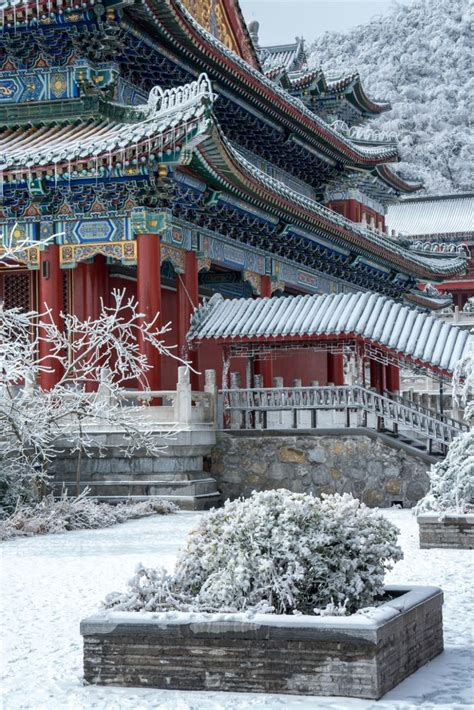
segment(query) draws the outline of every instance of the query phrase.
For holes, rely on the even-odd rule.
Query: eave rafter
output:
[[[440,280],[449,274],[462,272],[465,267],[465,260],[456,258],[439,261],[416,258],[409,250],[399,247],[391,239],[373,233],[335,213],[316,202],[299,194],[258,170],[244,159],[228,142],[217,124],[213,124],[211,133],[199,146],[191,163],[191,169],[201,174],[218,189],[222,189],[267,212],[283,224],[292,225],[293,231],[325,236],[342,250],[362,255],[365,259],[374,260],[386,269],[394,270],[412,277]]]
[[[20,130],[17,145],[14,131],[7,130],[7,150],[0,158],[0,167],[6,169],[7,180],[28,180],[28,189],[40,192],[45,188],[41,181],[47,174],[53,189],[59,176],[71,180],[81,176],[85,169],[96,179],[113,179],[117,174],[135,176],[139,173],[150,176],[150,163],[166,164],[189,165],[190,171],[202,176],[210,188],[238,197],[246,205],[255,207],[284,229],[277,228],[277,239],[286,240],[288,235],[304,244],[305,239],[312,243],[322,240],[333,247],[343,261],[358,255],[386,274],[389,280],[418,278],[434,280],[462,272],[465,260],[459,258],[433,259],[417,256],[385,237],[371,233],[328,209],[313,200],[298,193],[254,167],[226,139],[212,112],[214,96],[208,79],[204,74],[198,81],[186,86],[163,92],[158,89],[151,92],[148,104],[136,108],[137,122],[96,127],[85,124],[51,138],[51,130],[45,145],[41,143],[41,129],[37,138],[33,156]],[[212,198],[215,204],[219,204],[220,195],[214,194]]]
[[[128,19],[132,26],[142,29],[147,36],[157,39],[174,49],[194,67],[199,67],[204,71],[224,89],[229,89],[252,107],[263,112],[270,120],[274,120],[286,130],[331,159],[347,165],[372,167],[383,162],[399,160],[397,151],[383,146],[376,149],[362,150],[329,126],[312,112],[298,99],[278,87],[261,73],[229,50],[213,36],[198,25],[179,0],[145,0],[132,4],[120,1],[108,3],[106,8],[95,0],[90,0],[83,6],[78,7],[72,0],[36,0],[21,2],[11,0],[6,2],[6,20],[11,19],[10,14],[15,13],[15,26],[25,23],[42,24],[45,10],[49,25],[56,22],[63,27],[68,23],[90,22],[93,17],[106,19],[113,23],[121,16]],[[11,29],[7,20],[4,27],[8,33]]]

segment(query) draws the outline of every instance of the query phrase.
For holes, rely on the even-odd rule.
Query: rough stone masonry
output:
[[[218,432],[216,445],[211,454],[210,469],[224,498],[248,497],[253,490],[262,490],[286,488],[295,492],[310,492],[316,495],[324,493],[351,493],[371,507],[386,507],[399,503],[406,507],[412,507],[428,491],[429,483],[427,472],[430,465],[430,457],[422,454],[416,455],[406,449],[389,445],[380,438],[370,437],[365,430],[360,436],[352,431],[350,435],[300,433],[296,434],[267,432]]]

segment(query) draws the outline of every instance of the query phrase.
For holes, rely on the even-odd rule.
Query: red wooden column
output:
[[[138,310],[143,314],[141,323],[149,323],[153,321],[157,314],[161,313],[161,248],[159,235],[144,233],[137,236],[137,249],[138,253],[137,264],[137,292]],[[159,390],[161,386],[161,360],[159,351],[139,336],[138,340],[140,352],[146,356],[148,363],[153,367],[147,372],[146,380],[139,382],[140,389],[146,389],[147,385],[152,390]],[[155,324],[156,328],[161,325],[160,317]]]
[[[91,317],[95,319],[99,318],[101,311],[101,300],[107,307],[109,294],[108,273],[108,268],[106,258],[102,255],[97,255],[92,263],[88,265],[91,272],[91,283],[87,290],[87,294],[89,301],[88,307]]]
[[[191,363],[194,370],[199,371],[198,351],[188,351],[186,336],[189,330],[192,316],[199,304],[198,283],[198,263],[195,251],[189,251],[185,253],[185,274],[177,273],[178,324],[178,349],[180,357],[187,358]],[[199,373],[191,371],[190,377],[192,390],[197,390],[199,387]]]
[[[73,269],[72,281],[73,285],[72,292],[72,312],[82,321],[87,319],[86,300],[86,275],[88,264],[84,263],[80,263]]]
[[[268,354],[264,360],[255,360],[254,365],[254,374],[263,376],[263,385],[265,388],[269,388],[273,387],[273,358]],[[268,275],[261,276],[260,297],[265,298],[271,298],[272,294],[272,288],[271,279]]]
[[[370,359],[370,386],[375,389],[379,393],[383,393],[385,388],[384,375],[384,366],[380,363],[374,360]]]
[[[108,269],[105,257],[101,255],[95,257],[94,261],[89,263],[79,263],[73,273],[73,304],[74,312],[82,321],[88,318],[95,319],[99,317],[101,310],[101,299],[103,299],[104,304],[108,306],[109,294]]]
[[[38,309],[40,313],[49,310],[50,314],[44,322],[53,321],[61,330],[62,324],[60,314],[64,307],[64,299],[62,273],[60,268],[59,245],[51,244],[44,250],[40,252],[39,295]],[[49,372],[41,372],[39,376],[39,384],[45,390],[51,389],[61,379],[62,368],[56,359],[47,357],[52,353],[53,349],[49,343],[41,340],[39,344],[39,355],[44,366],[48,368]]]
[[[385,365],[386,388],[389,392],[396,393],[400,392],[400,369],[395,365]]]
[[[327,358],[327,379],[328,383],[332,383],[337,386],[341,386],[344,385],[344,374],[343,355],[339,353],[328,353]]]
[[[359,221],[358,216],[358,205],[357,201],[353,199],[349,199],[348,201],[348,205],[347,216],[350,220],[354,222],[358,222]]]
[[[79,263],[73,271],[73,312],[82,322],[89,318],[95,320],[99,318],[101,310],[101,297],[106,305],[108,304],[109,289],[108,278],[108,269],[105,257],[99,255],[91,262]],[[97,384],[86,383],[86,391],[95,391],[97,388]]]

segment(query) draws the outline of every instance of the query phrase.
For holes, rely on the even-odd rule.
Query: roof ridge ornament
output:
[[[151,89],[146,106],[149,118],[178,110],[205,98],[212,104],[215,98],[209,76],[205,73],[201,73],[197,80],[184,85],[163,90],[160,86],[156,86]]]

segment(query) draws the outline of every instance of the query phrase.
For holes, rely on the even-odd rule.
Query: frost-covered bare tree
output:
[[[149,343],[163,356],[178,358],[172,347],[165,345],[164,337],[170,326],[158,327],[157,319],[144,323],[136,300],[125,296],[124,292],[113,291],[109,305],[102,303],[99,318],[82,321],[73,314],[61,314],[60,322],[55,322],[50,312],[23,312],[16,308],[6,309],[0,303],[0,505],[6,512],[19,496],[33,495],[47,482],[49,465],[63,446],[78,454],[78,476],[81,456],[97,449],[98,443],[92,432],[100,428],[120,432],[123,454],[131,456],[137,448],[144,449],[151,455],[157,455],[162,450],[156,443],[149,409],[144,403],[132,408],[124,396],[124,388],[134,381],[147,390],[147,374],[151,367],[139,346],[139,340]],[[1,258],[3,262],[9,264],[18,259],[18,251],[32,246],[26,244],[6,245]],[[41,374],[53,369],[58,373],[57,381],[49,390],[40,387]],[[171,425],[168,432],[160,432],[160,440],[177,432]]]

